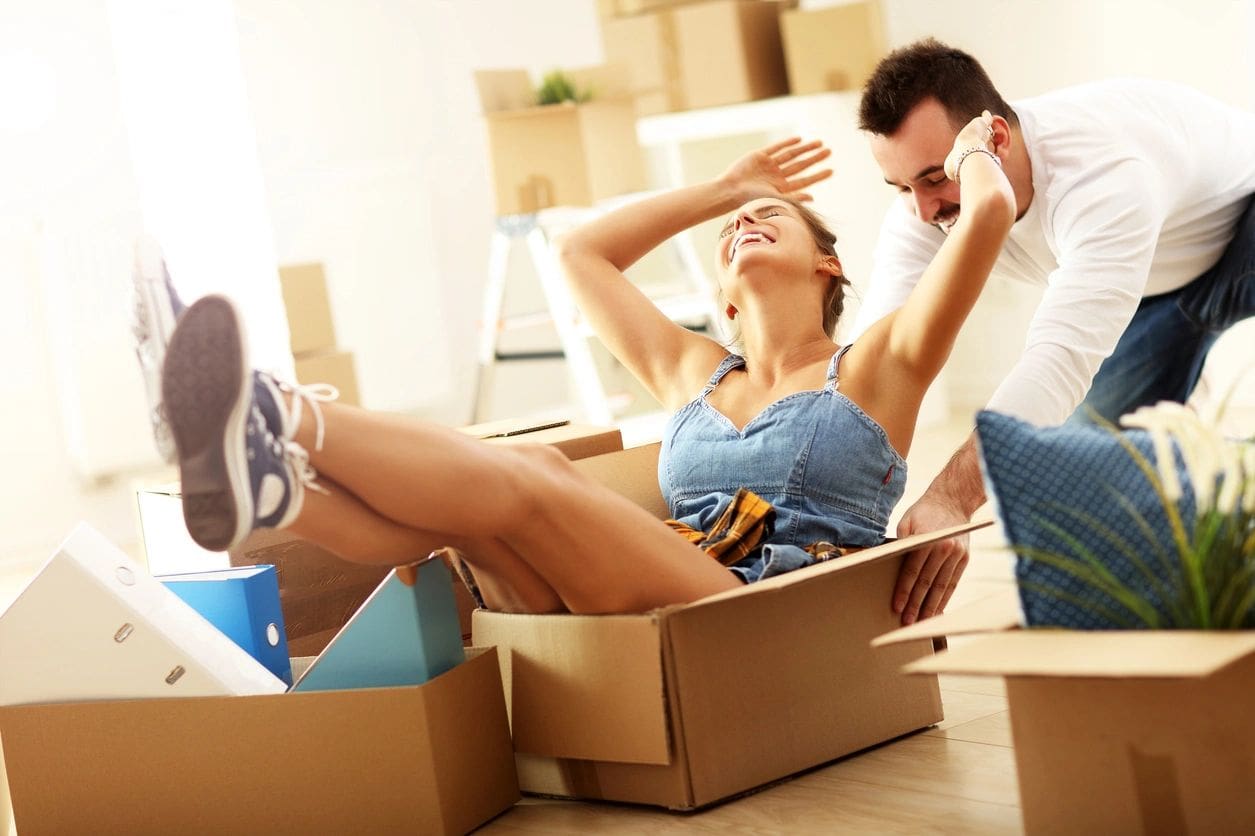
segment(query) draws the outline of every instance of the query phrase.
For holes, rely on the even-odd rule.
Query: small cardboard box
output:
[[[587,102],[536,106],[533,85],[526,71],[477,71],[475,75],[486,122],[497,215],[528,214],[553,206],[587,206],[599,200],[644,189],[644,163],[636,140],[634,107],[630,99],[616,98],[613,89],[594,90],[595,99]]]
[[[510,807],[519,798],[495,649],[487,649],[423,685],[259,696],[109,701],[12,706],[0,709],[0,727],[16,826],[21,834],[250,833],[465,833]]]
[[[621,87],[633,93],[640,115],[732,104],[788,94],[788,83],[778,18],[785,4],[763,0],[713,0],[668,8],[648,14],[604,20],[601,25],[607,62]]]
[[[335,348],[336,340],[331,308],[323,266],[319,262],[284,266],[279,268],[280,285],[289,325],[291,351],[294,355]]]
[[[361,406],[353,353],[339,350],[324,350],[294,355],[295,374],[298,381],[305,384],[327,383],[335,386],[339,392],[338,403],[356,406]]]
[[[905,670],[930,678],[940,673],[1005,677],[1025,828],[1028,833],[1255,833],[1255,723],[1248,708],[1255,690],[1255,631],[1088,631],[1021,629],[1019,607],[1013,595],[1000,595],[889,633],[874,642],[884,649],[941,635],[984,633],[937,656],[915,661]]]
[[[870,639],[899,622],[888,605],[903,555],[931,537],[910,538],[680,606],[625,616],[521,615],[476,611],[473,620],[474,640],[498,645],[522,788],[535,793],[653,804],[679,810],[701,807],[935,723],[943,718],[937,679],[902,676],[900,666],[934,652],[930,639],[875,652]],[[661,517],[668,513],[657,486],[657,444],[576,461],[575,466]]]
[[[780,22],[790,91],[794,96],[832,91],[860,90],[885,53],[885,40],[879,0],[866,0],[814,10],[794,10],[783,12]]]

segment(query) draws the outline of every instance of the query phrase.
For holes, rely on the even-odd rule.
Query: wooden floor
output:
[[[1009,834],[1022,833],[1015,768],[1002,680],[943,676],[941,684],[946,720],[937,727],[820,768],[754,794],[697,813],[685,814],[632,806],[528,798],[478,832],[486,834],[661,834],[714,832],[739,834],[816,833],[886,833]]]

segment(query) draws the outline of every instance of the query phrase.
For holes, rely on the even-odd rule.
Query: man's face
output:
[[[936,99],[930,98],[919,103],[909,112],[897,131],[890,136],[870,135],[871,150],[887,183],[896,188],[917,217],[927,223],[935,225],[947,233],[959,216],[959,185],[946,177],[942,166],[959,131],[952,124],[946,111]]]

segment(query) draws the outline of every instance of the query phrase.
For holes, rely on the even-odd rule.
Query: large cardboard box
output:
[[[325,350],[294,355],[295,373],[298,382],[305,384],[327,383],[335,386],[339,393],[338,403],[357,406],[361,404],[353,353],[339,350]]]
[[[480,71],[475,73],[486,124],[497,215],[530,214],[552,206],[587,206],[599,200],[643,189],[645,183],[643,163],[635,132],[635,114],[631,100],[616,97],[613,89],[596,91],[593,101],[536,106],[533,85],[526,71]]]
[[[0,729],[16,827],[21,834],[254,833],[283,834],[336,833],[465,833],[510,807],[519,797],[495,651],[489,648],[423,685],[259,696],[106,701],[0,707]]]
[[[324,270],[320,263],[307,263],[279,267],[280,284],[289,326],[291,351],[295,355],[315,351],[334,349],[337,344]]]
[[[634,95],[640,115],[730,104],[784,95],[789,91],[778,18],[785,4],[763,0],[713,0],[669,8],[648,14],[604,20],[602,28],[606,59],[622,86]]]
[[[928,638],[873,652],[869,641],[899,621],[888,605],[903,554],[929,537],[912,538],[683,605],[625,616],[521,615],[475,611],[473,621],[474,640],[498,645],[522,788],[536,793],[652,804],[688,810],[719,801],[942,720],[937,679],[904,677],[900,666],[934,652]],[[576,461],[575,466],[661,517],[668,513],[657,486],[657,444]]]
[[[794,96],[832,91],[860,90],[885,53],[885,41],[879,0],[866,0],[814,10],[794,10],[783,12],[780,22],[790,91]]]
[[[937,656],[914,661],[905,670],[929,678],[941,673],[1005,677],[1025,828],[1028,833],[1255,833],[1255,724],[1249,708],[1255,689],[1255,631],[1091,631],[1021,629],[1018,603],[1013,594],[998,596],[887,634],[875,643],[887,649],[940,635],[982,634]]]

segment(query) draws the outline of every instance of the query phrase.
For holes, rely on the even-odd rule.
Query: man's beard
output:
[[[935,215],[933,225],[940,229],[944,234],[948,235],[957,221],[959,216],[960,210],[959,204],[947,204],[944,208]]]

